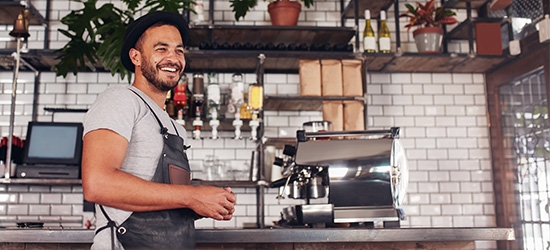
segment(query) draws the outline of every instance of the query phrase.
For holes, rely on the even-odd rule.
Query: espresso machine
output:
[[[271,183],[270,187],[279,187],[280,191],[279,198],[301,199],[306,204],[289,206],[281,211],[281,220],[277,223],[283,226],[302,226],[319,227],[342,224],[347,225],[363,225],[377,227],[400,227],[400,221],[405,219],[405,215],[400,206],[405,197],[405,193],[408,182],[408,169],[404,150],[399,141],[399,128],[395,127],[388,130],[375,130],[332,132],[307,132],[303,130],[297,131],[297,146],[286,145],[283,151],[284,157],[276,159],[274,164],[282,167],[283,178]]]

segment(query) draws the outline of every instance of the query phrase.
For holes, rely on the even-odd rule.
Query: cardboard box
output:
[[[342,96],[343,92],[342,75],[342,64],[340,60],[321,60],[321,88],[323,96]]]
[[[362,70],[362,61],[355,59],[348,60],[342,60],[343,87],[343,96],[363,96]]]
[[[341,101],[323,101],[322,108],[322,112],[323,120],[331,122],[333,131],[343,131],[344,123],[343,106],[343,102]]]
[[[321,96],[321,65],[319,60],[300,60],[299,65],[300,94],[302,96]]]
[[[364,121],[364,106],[362,101],[343,101],[344,124],[344,130],[347,131],[361,130],[365,130]]]

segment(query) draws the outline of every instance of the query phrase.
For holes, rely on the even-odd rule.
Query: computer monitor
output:
[[[83,127],[82,123],[62,122],[29,122],[28,125],[27,135],[24,148],[23,163],[29,165],[57,165],[76,166],[80,167],[82,152],[82,139]]]

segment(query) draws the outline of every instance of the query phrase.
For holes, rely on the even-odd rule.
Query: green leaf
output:
[[[405,5],[409,12],[413,14],[414,15],[418,15],[417,11],[415,9],[412,5],[408,4],[405,4]]]
[[[229,0],[231,4],[229,5],[231,6],[234,12],[235,20],[239,21],[239,19],[244,17],[247,13],[249,11],[254,7],[257,5],[257,0]]]
[[[313,0],[303,0],[304,2],[304,6],[308,8],[311,8],[309,7],[313,6]]]

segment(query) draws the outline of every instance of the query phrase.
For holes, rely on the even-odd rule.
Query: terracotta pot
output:
[[[444,32],[442,28],[438,27],[427,27],[423,28],[419,28],[413,31],[413,37],[414,35],[416,45],[419,53],[441,53],[441,45]]]
[[[301,5],[299,2],[286,0],[278,0],[268,4],[268,11],[270,15],[271,19],[272,25],[277,26],[297,26],[298,19],[301,9]]]

